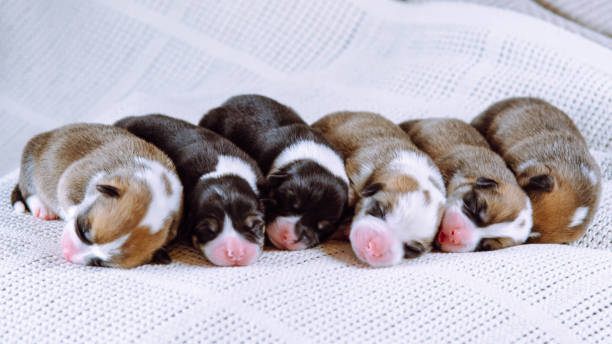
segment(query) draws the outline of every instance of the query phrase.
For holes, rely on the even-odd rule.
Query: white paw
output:
[[[14,212],[18,214],[22,214],[26,212],[26,208],[24,204],[20,201],[16,202],[13,205]]]
[[[46,220],[54,220],[58,218],[58,216],[42,203],[38,196],[34,195],[27,198],[26,202],[32,214],[38,218]]]

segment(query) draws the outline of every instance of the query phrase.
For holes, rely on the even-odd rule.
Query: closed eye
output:
[[[464,214],[480,227],[484,226],[486,218],[487,210],[487,206],[486,202],[479,200],[477,193],[475,191],[471,191],[464,196],[462,209]]]
[[[76,232],[77,236],[84,244],[89,245],[93,245],[93,243],[89,237],[89,226],[88,222],[85,217],[81,216],[79,216],[78,218],[77,216],[76,227]]]
[[[381,203],[377,201],[374,201],[373,203],[367,211],[366,214],[373,216],[377,218],[384,219],[385,215],[385,210]]]

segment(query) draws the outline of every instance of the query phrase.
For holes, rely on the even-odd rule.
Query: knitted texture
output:
[[[32,2],[9,0],[0,2],[1,59],[0,72],[0,138],[20,143],[18,148],[2,149],[2,163],[16,169],[20,148],[34,133],[77,120],[110,123],[124,116],[161,112],[196,122],[204,112],[238,93],[261,93],[288,104],[310,122],[337,110],[377,111],[396,122],[419,117],[450,116],[470,120],[492,103],[508,96],[540,96],[563,110],[577,123],[602,171],[602,196],[598,213],[584,236],[574,245],[525,245],[493,252],[454,254],[432,253],[391,268],[371,269],[359,263],[346,243],[332,242],[310,250],[289,252],[267,249],[256,264],[242,268],[212,267],[198,251],[182,246],[171,249],[172,265],[146,265],[129,271],[71,265],[61,257],[59,240],[63,224],[59,221],[44,222],[27,215],[13,215],[8,199],[17,177],[15,172],[0,180],[0,343],[117,342],[151,343],[155,342],[368,343],[373,342],[610,343],[612,334],[612,52],[584,38],[515,12],[461,3],[416,4],[358,0],[258,1],[201,1],[133,0]]]
[[[495,252],[450,254],[432,253],[391,268],[371,269],[358,262],[347,243],[331,242],[310,250],[291,252],[267,249],[256,264],[243,268],[221,268],[210,265],[197,250],[182,246],[174,247],[170,252],[174,262],[167,266],[149,265],[130,270],[86,267],[68,263],[61,257],[59,243],[62,227],[61,221],[44,222],[27,215],[14,215],[6,199],[17,178],[14,174],[0,182],[0,263],[0,342],[58,343],[63,342],[181,343],[188,342],[330,343],[411,342],[419,343],[460,342],[505,343],[608,343],[612,337],[612,252],[556,245],[525,245]]]

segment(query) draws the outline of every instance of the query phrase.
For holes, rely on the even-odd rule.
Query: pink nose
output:
[[[295,224],[291,222],[282,219],[278,219],[270,225],[266,230],[271,241],[277,248],[291,250],[298,250],[306,248],[304,243],[297,242],[297,237],[295,234]]]
[[[209,258],[214,264],[222,266],[244,266],[250,264],[256,260],[258,253],[258,246],[243,239],[236,237],[229,237],[217,244],[212,250]]]
[[[459,212],[450,210],[446,212],[443,218],[437,240],[442,245],[463,246],[472,239],[472,227],[463,217]]]
[[[61,239],[61,246],[64,258],[69,262],[72,262],[71,258],[75,253],[76,249],[73,243],[70,239],[69,234],[66,230],[64,232]]]
[[[359,226],[361,227],[356,227],[351,230],[350,241],[354,251],[361,260],[372,266],[383,266],[392,264],[394,259],[398,255],[394,250],[393,239],[390,232],[385,230],[378,230],[374,228],[366,226]]]

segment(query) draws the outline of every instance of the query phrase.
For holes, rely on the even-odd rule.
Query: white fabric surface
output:
[[[251,92],[269,95],[293,107],[310,122],[336,109],[377,111],[396,121],[427,116],[453,116],[469,120],[493,102],[507,96],[540,96],[569,113],[584,134],[604,175],[602,204],[590,230],[575,246],[527,245],[495,252],[462,254],[430,254],[392,268],[370,269],[358,263],[347,244],[334,242],[303,252],[266,251],[255,265],[243,268],[214,268],[192,249],[177,246],[171,253],[176,262],[168,266],[149,265],[127,271],[72,265],[61,259],[59,245],[61,222],[45,222],[11,212],[7,196],[16,180],[15,172],[0,181],[0,342],[141,342],[281,342],[332,343],[385,342],[610,343],[612,334],[612,52],[585,39],[529,17],[503,10],[458,3],[409,4],[362,0],[320,1],[200,1],[138,0],[30,2],[8,0],[0,3],[0,122],[0,135],[21,135],[24,143],[35,133],[72,121],[98,121],[109,123],[125,115],[160,112],[196,121],[205,111],[237,93]]]

